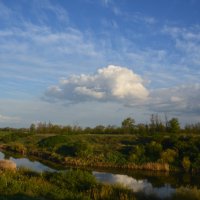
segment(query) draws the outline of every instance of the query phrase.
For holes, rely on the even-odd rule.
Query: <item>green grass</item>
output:
[[[90,172],[81,170],[70,170],[57,173],[56,172],[52,173],[48,172],[43,173],[39,173],[23,168],[21,168],[15,172],[7,171],[0,171],[0,199],[3,200],[57,200],[153,200],[160,199],[154,195],[156,194],[147,195],[142,192],[135,193],[131,190],[124,187],[120,185],[107,185],[97,182],[94,176]],[[175,192],[171,197],[165,200],[200,200],[200,189],[193,187],[180,187],[182,188],[177,188]]]
[[[141,165],[150,162],[165,162],[170,164],[170,170],[176,169],[196,172],[200,171],[200,143],[199,137],[190,135],[162,133],[162,134],[157,133],[146,136],[122,134],[121,135],[107,134],[46,134],[32,134],[25,132],[14,132],[3,132],[0,135],[0,144],[6,145],[8,150],[15,152],[22,153],[26,152],[29,155],[37,156],[43,159],[55,161],[59,163],[64,163],[66,157],[77,159],[88,162],[90,161],[92,166],[96,163],[102,162],[102,163],[126,165],[127,164],[136,164]],[[184,158],[188,158],[188,168],[186,169],[183,163]],[[168,157],[168,152],[176,152],[172,155],[171,153]],[[170,156],[170,159],[165,159],[169,157]]]
[[[69,170],[65,172],[55,173],[38,173],[25,169],[21,169],[16,172],[5,171],[0,173],[0,199],[31,199],[35,200],[39,199],[48,200],[67,200],[65,199],[74,200],[85,200],[94,199],[98,200],[102,199],[111,199],[122,200],[135,199],[133,198],[127,198],[131,196],[134,197],[134,193],[125,188],[117,186],[105,186],[97,182],[94,176],[90,172],[78,170]]]

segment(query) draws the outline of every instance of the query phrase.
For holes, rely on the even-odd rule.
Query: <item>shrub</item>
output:
[[[124,155],[117,151],[113,152],[108,152],[106,155],[106,161],[109,162],[119,164],[125,164],[126,162],[126,157],[125,159]]]
[[[137,164],[143,163],[145,160],[145,151],[144,147],[140,145],[135,145],[137,146],[134,146],[132,151],[129,157],[129,161],[132,162],[136,163]]]
[[[79,192],[81,191],[88,190],[96,185],[96,178],[90,173],[86,171],[79,170],[71,170],[71,169],[65,172],[61,172],[47,175],[47,178],[48,176],[50,182],[56,185],[60,188],[65,188],[72,191],[78,190]]]
[[[191,169],[190,168],[191,163],[189,157],[183,157],[182,164],[183,167],[186,172],[187,172]]]
[[[65,143],[66,141],[67,143],[67,137],[62,135],[57,135],[59,136],[54,136],[43,139],[38,143],[39,147],[41,147],[53,149],[56,145]]]
[[[21,143],[15,142],[14,142],[10,143],[10,145],[8,147],[9,150],[19,153],[24,154],[27,152],[27,148]]]
[[[71,145],[61,145],[61,147],[60,145],[56,151],[56,153],[57,153],[64,156],[72,156],[72,157],[76,155],[76,147]]]
[[[162,146],[161,144],[154,141],[152,141],[152,142],[146,145],[146,154],[147,156],[150,160],[151,161],[155,162],[156,161],[160,158],[160,155],[162,151]]]
[[[25,133],[21,132],[17,133],[18,132],[14,133],[8,134],[2,137],[1,140],[2,141],[5,143],[16,141],[16,140],[24,138],[30,135],[30,134]]]
[[[177,156],[177,152],[175,150],[171,149],[169,149],[165,150],[165,151],[161,153],[161,161],[165,163],[173,163],[174,161]]]

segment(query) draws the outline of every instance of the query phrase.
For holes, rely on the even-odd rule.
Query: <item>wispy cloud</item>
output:
[[[164,33],[168,34],[174,39],[175,43],[175,48],[178,50],[182,53],[180,63],[186,65],[190,68],[191,68],[191,64],[193,66],[199,67],[200,63],[200,56],[199,58],[200,52],[200,27],[198,26],[194,26],[187,28],[181,28],[177,26],[165,26],[163,30]]]
[[[149,105],[152,110],[159,112],[179,114],[185,115],[190,114],[194,114],[199,115],[200,113],[200,103],[199,105],[200,97],[200,85],[198,84],[193,84],[191,85],[182,85],[170,88],[160,89],[151,91],[150,96],[150,105]]]
[[[26,19],[24,15],[21,15],[21,20],[26,21],[30,21],[31,23],[34,19],[34,22],[36,22],[42,25],[49,24],[52,22],[60,22],[58,23],[57,24],[59,28],[61,23],[63,26],[68,24],[69,22],[69,18],[67,10],[65,9],[56,2],[51,0],[46,0],[40,1],[34,0],[27,4],[30,13],[28,19]],[[50,19],[49,15],[53,16]]]
[[[10,16],[12,12],[12,11],[1,2],[0,3],[0,15],[3,19],[4,18],[8,19]]]
[[[112,3],[113,3],[112,0],[102,0],[100,1],[104,4],[103,5],[107,6]]]
[[[94,61],[101,58],[101,53],[97,50],[95,45],[88,35],[76,29],[68,28],[62,32],[57,32],[53,31],[50,27],[40,26],[33,25],[32,23],[23,23],[23,28],[17,27],[1,30],[0,35],[1,35],[0,42],[0,56],[1,62],[0,67],[2,72],[0,77],[5,76],[5,74],[10,74],[7,80],[13,81],[13,79],[29,80],[35,84],[42,83],[41,80],[46,80],[46,83],[52,79],[51,77],[59,77],[68,72],[75,69],[74,66],[74,61],[71,65],[68,61],[75,57],[77,61],[81,58],[85,57],[92,58]]]
[[[18,117],[15,117],[7,116],[0,114],[0,123],[5,122],[13,123],[17,123],[21,121],[22,120]]]
[[[102,4],[110,9],[116,16],[123,17],[125,20],[134,22],[135,23],[149,24],[150,25],[157,23],[157,20],[152,16],[147,15],[141,12],[131,12],[133,13],[126,11],[122,10],[115,2],[116,1],[108,0],[101,0]],[[131,2],[130,4],[135,4],[132,2]],[[133,5],[129,5],[131,6]]]
[[[138,12],[130,14],[127,13],[126,16],[127,20],[130,20],[137,23],[142,23],[152,25],[156,23],[157,21],[154,17],[146,15],[142,13]]]

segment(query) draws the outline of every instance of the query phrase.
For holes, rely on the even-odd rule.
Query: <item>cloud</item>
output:
[[[165,26],[163,29],[163,32],[171,36],[175,42],[175,48],[181,53],[180,64],[189,66],[187,67],[190,68],[195,66],[199,68],[200,62],[200,56],[199,58],[200,52],[200,27],[198,26],[192,26],[188,28],[182,28],[174,26],[174,27],[169,26]]]
[[[143,13],[138,12],[131,14],[131,16],[130,20],[132,20],[134,22],[147,24],[151,25],[156,23],[157,21],[154,17],[145,15]]]
[[[112,0],[102,0],[100,1],[104,4],[102,5],[108,6],[108,4],[112,3]]]
[[[0,114],[0,123],[5,122],[9,122],[13,123],[20,122],[20,118],[16,117],[7,116],[3,115]]]
[[[51,27],[35,25],[31,23],[24,22],[24,23],[20,25],[24,27],[14,27],[7,29],[7,28],[0,31],[0,58],[1,62],[0,64],[1,72],[0,77],[8,83],[17,80],[25,80],[24,77],[29,83],[37,84],[42,81],[41,87],[47,87],[50,83],[53,76],[56,79],[66,72],[77,70],[74,66],[81,64],[82,68],[89,65],[90,62],[98,62],[102,57],[101,52],[96,50],[96,45],[87,34],[78,30],[69,27],[61,32],[53,31]],[[18,91],[20,89],[14,89],[14,91]],[[9,90],[4,90],[4,92]]]
[[[68,12],[62,7],[58,4],[55,3],[55,1],[52,5],[51,1],[45,0],[41,1],[37,1],[34,3],[37,3],[37,7],[40,7],[42,9],[51,11],[57,18],[59,20],[63,22],[68,22],[69,18],[68,17]]]
[[[115,1],[109,0],[101,0],[102,4],[106,7],[110,8],[111,11],[117,16],[123,17],[126,20],[131,21],[135,23],[141,23],[145,25],[152,25],[157,23],[157,20],[153,17],[145,14],[141,12],[128,12],[121,9],[122,8],[118,6]]]
[[[51,86],[46,92],[45,97],[50,100],[60,100],[73,103],[74,102],[89,101],[93,100],[100,101],[115,101],[124,103],[140,101],[146,100],[149,94],[148,90],[144,85],[144,80],[140,76],[136,74],[131,70],[127,68],[113,65],[110,65],[105,68],[99,69],[96,74],[90,75],[83,74],[81,75],[73,75],[65,79],[61,80],[59,85],[55,86]]]
[[[178,115],[182,114],[183,115],[193,114],[194,115],[200,115],[200,84],[196,83],[197,84],[184,85],[168,88],[153,90],[150,93],[149,103],[147,106],[152,110],[156,112],[170,113]]]
[[[44,99],[50,101],[57,101],[67,103],[75,103],[91,101],[107,102],[105,101],[122,103],[124,105],[128,107],[136,107],[147,110],[145,112],[154,113],[154,112],[161,113],[169,113],[176,116],[191,114],[198,116],[200,113],[200,84],[198,83],[189,84],[173,86],[165,88],[156,88],[149,90],[145,87],[146,80],[142,79],[140,76],[129,69],[124,67],[109,65],[108,67],[99,69],[96,74],[90,75],[83,74],[81,75],[73,75],[61,80],[59,84],[54,86],[49,87],[45,94]]]
[[[1,2],[0,3],[0,15],[2,18],[6,18],[6,19],[10,17],[11,13],[11,10],[7,7]]]

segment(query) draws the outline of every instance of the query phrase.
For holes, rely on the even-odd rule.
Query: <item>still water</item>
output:
[[[125,186],[131,189],[135,192],[142,192],[148,195],[153,194],[160,198],[160,199],[164,198],[169,197],[174,193],[176,188],[183,186],[200,186],[200,176],[193,176],[189,174],[167,173],[156,172],[144,171],[126,171],[128,170],[118,171],[105,169],[105,170],[100,169],[98,170],[91,170],[94,176],[101,182],[109,184],[120,184]],[[28,158],[16,158],[9,155],[5,155],[4,153],[0,152],[0,159],[5,159],[3,158],[9,159],[13,161],[17,164],[17,167],[23,167],[28,168],[34,170],[38,172],[48,171],[53,172],[61,170],[62,169],[57,169],[53,167],[50,167],[38,161],[32,160]]]
[[[164,198],[169,197],[175,192],[175,188],[173,188],[169,185],[171,184],[165,184],[162,186],[158,187],[154,187],[153,184],[146,179],[141,179],[137,180],[137,179],[127,175],[119,174],[114,174],[110,173],[100,172],[93,171],[93,174],[97,179],[98,180],[104,183],[107,183],[114,184],[118,183],[127,187],[131,189],[135,192],[139,192],[141,191],[147,195],[153,194],[160,198]]]
[[[15,162],[18,168],[19,167],[23,167],[28,168],[35,171],[39,172],[48,171],[52,172],[56,171],[56,170],[49,167],[45,165],[40,162],[36,161],[32,161],[26,158],[17,158],[9,157],[9,160],[11,160]],[[0,153],[0,159],[4,159],[5,158],[5,154],[1,152]],[[8,159],[7,156],[6,159]]]

